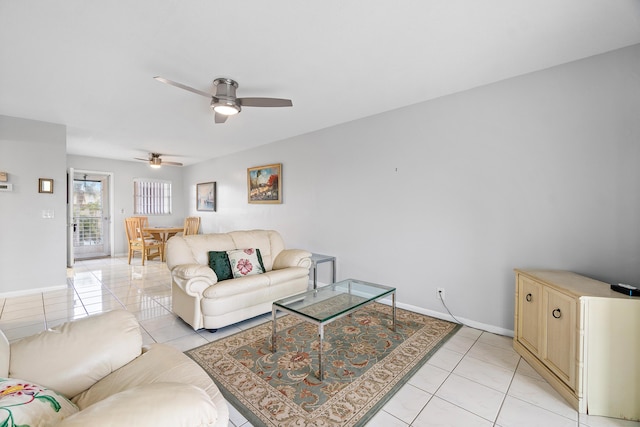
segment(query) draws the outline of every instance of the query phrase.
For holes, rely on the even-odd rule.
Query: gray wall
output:
[[[640,178],[638,170],[640,160],[640,45],[278,142],[189,167],[160,169],[162,176],[174,181],[174,215],[150,220],[159,224],[180,224],[185,215],[201,215],[203,233],[253,228],[279,229],[287,245],[338,256],[338,279],[353,277],[396,286],[400,304],[420,311],[447,316],[435,296],[437,287],[445,287],[448,306],[457,317],[475,326],[506,333],[513,329],[513,267],[564,268],[607,281],[640,284]],[[64,184],[66,167],[115,173],[116,253],[126,253],[122,219],[132,212],[132,179],[137,176],[158,177],[144,164],[64,155],[64,126],[0,116],[0,169],[9,172],[14,193],[0,193],[0,292],[35,289],[65,284],[65,193],[59,190]],[[246,200],[246,168],[273,163],[283,163],[283,205],[249,205]],[[218,181],[218,212],[195,211],[195,183]],[[55,178],[56,192],[51,196],[36,193],[37,177]],[[42,209],[55,209],[55,218],[47,221],[41,218]]]
[[[0,171],[8,173],[8,183],[13,185],[13,192],[0,192],[0,293],[20,294],[33,292],[40,289],[66,286],[66,175],[65,171],[66,157],[66,127],[62,125],[5,116],[0,116]],[[49,178],[54,180],[54,193],[38,193],[38,178]],[[43,211],[51,212],[54,218],[43,218]]]
[[[513,329],[514,267],[568,269],[610,282],[640,283],[640,178],[638,169],[640,162],[640,44],[636,46],[315,132],[186,168],[184,172],[185,191],[194,198],[196,182],[218,181],[218,209],[217,213],[188,212],[202,216],[202,231],[213,232],[247,228],[272,228],[281,231],[288,247],[297,247],[338,256],[338,279],[357,278],[398,287],[398,302],[423,311],[445,313],[436,296],[436,287],[445,287],[447,304],[455,315],[473,325],[507,333]],[[283,205],[249,205],[246,200],[246,168],[271,163],[283,163]]]

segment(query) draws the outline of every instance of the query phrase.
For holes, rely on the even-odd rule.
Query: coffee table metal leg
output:
[[[275,306],[272,306],[272,333],[271,348],[272,352],[276,353],[276,310]]]
[[[319,348],[318,352],[319,356],[318,358],[319,362],[318,361],[319,369],[319,377],[320,381],[323,381],[323,365],[322,361],[323,343],[323,337],[324,333],[322,324],[320,324],[319,327]]]
[[[396,295],[394,291],[392,294],[392,306],[393,318],[392,329],[395,333],[396,329]]]

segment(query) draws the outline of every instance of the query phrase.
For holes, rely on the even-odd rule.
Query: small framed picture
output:
[[[196,193],[197,211],[216,211],[216,182],[209,182],[207,183],[201,183],[197,184]]]
[[[282,203],[282,164],[274,164],[270,165],[248,168],[247,173],[248,195],[248,203],[260,204],[265,203],[278,204]]]
[[[53,183],[54,183],[53,179],[41,178],[39,178],[38,183],[38,192],[41,193],[53,193]]]

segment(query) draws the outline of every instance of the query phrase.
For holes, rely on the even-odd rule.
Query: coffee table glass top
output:
[[[314,321],[324,323],[354,309],[395,292],[395,288],[353,279],[347,279],[333,284],[275,301],[273,305],[286,311],[293,312]]]

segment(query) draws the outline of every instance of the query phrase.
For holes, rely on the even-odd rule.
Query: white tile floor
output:
[[[521,427],[537,426],[552,427],[640,427],[640,423],[608,418],[579,415],[512,349],[511,338],[464,327],[441,348],[408,382],[366,426],[371,427],[433,427],[437,426],[468,427],[478,426]],[[270,319],[269,313],[222,329],[214,334],[204,331],[194,331],[171,312],[170,276],[165,264],[152,260],[143,268],[138,257],[128,266],[126,258],[79,261],[68,273],[68,289],[0,300],[0,327],[11,341],[43,330],[69,320],[113,309],[126,309],[136,314],[141,325],[145,343],[164,342],[183,351],[232,334]],[[230,406],[231,426],[251,427],[241,413]]]

